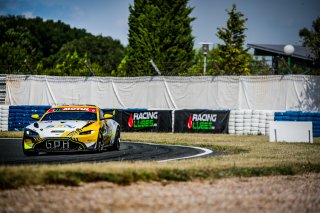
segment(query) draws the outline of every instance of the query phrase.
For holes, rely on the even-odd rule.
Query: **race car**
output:
[[[66,106],[56,106],[50,109],[40,118],[38,114],[30,116],[38,121],[25,127],[22,144],[23,152],[27,156],[32,155],[36,155],[40,152],[58,152],[87,151],[100,152],[107,148],[113,150],[120,150],[120,125],[113,119],[113,115],[104,113],[99,107],[91,105],[81,105],[77,106],[71,105]]]

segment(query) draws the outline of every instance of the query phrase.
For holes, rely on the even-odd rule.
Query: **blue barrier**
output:
[[[34,122],[34,121],[31,117],[32,114],[39,114],[39,116],[41,116],[52,106],[45,106],[41,105],[37,106],[21,105],[11,105],[13,106],[9,106],[8,128],[9,131],[22,131],[25,127]]]
[[[8,127],[8,131],[20,131],[24,129],[28,125],[36,121],[31,118],[31,114],[38,114],[41,116],[52,106],[36,105],[13,105],[9,106]],[[311,121],[313,126],[313,137],[320,137],[320,112],[314,112],[292,111],[288,111],[284,112],[274,112],[274,121]],[[143,110],[139,108],[133,108],[129,109],[131,110]],[[103,109],[108,111],[110,109]],[[142,109],[145,110],[147,109]]]
[[[287,111],[285,112],[275,112],[275,115],[274,120],[277,121],[310,121],[312,122],[313,130],[313,137],[320,137],[320,112],[312,112],[294,111]]]

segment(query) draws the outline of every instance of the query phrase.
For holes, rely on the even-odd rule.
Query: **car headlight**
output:
[[[24,132],[24,135],[28,137],[33,137],[34,138],[39,137],[39,134],[36,132],[32,130],[28,129],[27,128]]]
[[[79,133],[79,135],[85,135],[92,134],[96,131],[90,130],[86,131],[84,131]]]

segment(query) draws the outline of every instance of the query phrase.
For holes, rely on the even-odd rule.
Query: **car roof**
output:
[[[94,105],[58,105],[56,106],[51,107],[54,108],[100,108]]]
[[[52,113],[56,111],[53,109],[61,109],[63,111],[73,111],[83,112],[88,111],[94,113],[98,112],[100,109],[99,107],[92,105],[62,105],[58,106],[53,106],[52,108],[48,109],[46,113]]]

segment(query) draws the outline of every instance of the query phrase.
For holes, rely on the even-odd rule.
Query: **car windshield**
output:
[[[72,111],[68,111],[66,112],[52,112],[47,114],[43,117],[42,121],[55,120],[86,120],[95,121],[97,120],[97,116],[96,112],[86,112]]]

